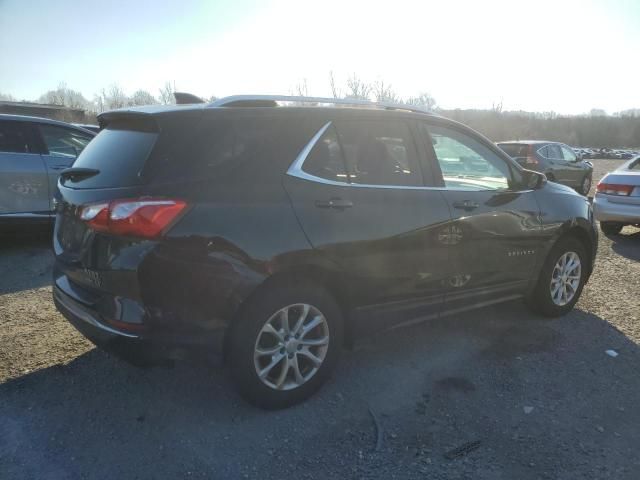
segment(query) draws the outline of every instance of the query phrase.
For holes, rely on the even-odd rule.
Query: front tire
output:
[[[271,409],[285,408],[304,401],[318,390],[328,378],[337,363],[343,342],[343,322],[340,308],[330,294],[322,287],[313,283],[287,281],[274,284],[257,293],[242,310],[231,330],[227,356],[234,381],[244,399],[260,408]]]
[[[623,224],[618,222],[600,222],[600,227],[603,233],[608,236],[617,235],[620,233],[623,227]]]
[[[592,181],[592,174],[587,174],[583,179],[579,188],[578,187],[578,192],[583,195],[586,196],[588,195],[591,189]]]
[[[585,248],[580,241],[572,237],[567,237],[559,240],[549,254],[544,264],[534,291],[528,299],[527,303],[530,309],[547,317],[556,317],[564,315],[573,309],[580,296],[587,277],[587,257]]]

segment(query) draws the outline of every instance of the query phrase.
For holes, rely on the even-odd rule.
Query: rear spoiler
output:
[[[203,99],[192,94],[184,92],[174,92],[174,97],[177,104],[191,104],[206,103]]]
[[[158,131],[158,127],[155,116],[151,113],[145,112],[126,110],[115,110],[98,114],[97,119],[101,129],[106,128],[109,124],[114,123],[120,127],[114,125],[114,128],[135,130],[139,131],[154,132]]]

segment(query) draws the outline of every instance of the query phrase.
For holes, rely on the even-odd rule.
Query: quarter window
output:
[[[70,158],[76,158],[86,146],[92,138],[74,130],[62,127],[50,125],[40,125],[40,130],[50,155],[54,156]]]
[[[339,141],[347,166],[350,181],[356,184],[398,186],[423,186],[423,181],[418,161],[418,157],[409,128],[405,123],[392,121],[383,122],[366,120],[347,122],[336,122],[336,129]]]
[[[305,161],[302,169],[307,173],[314,176],[334,181],[342,182],[346,183],[348,179],[344,161],[336,132],[334,127],[331,124],[324,133],[322,137],[318,140],[310,152]]]
[[[423,129],[431,139],[436,158],[442,172],[445,187],[468,190],[500,190],[508,188],[511,177],[511,171],[506,162],[487,147],[474,139],[455,130],[438,126],[429,126],[422,124]]]
[[[15,153],[29,153],[31,152],[28,139],[27,130],[21,122],[8,122],[4,121],[0,123],[0,152]]]

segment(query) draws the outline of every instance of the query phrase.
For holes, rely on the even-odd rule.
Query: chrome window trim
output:
[[[22,213],[0,213],[0,218],[51,218],[51,219],[55,218],[55,213],[39,213],[26,212]]]
[[[335,181],[312,175],[304,171],[302,168],[307,157],[317,142],[332,124],[331,120],[319,129],[316,133],[300,152],[288,169],[286,173],[287,175],[299,178],[305,180],[332,186],[385,189],[414,190],[443,191],[492,192],[505,192],[502,190],[486,190],[451,187],[410,186],[365,184],[342,182]],[[508,191],[514,193],[525,193],[533,190]]]

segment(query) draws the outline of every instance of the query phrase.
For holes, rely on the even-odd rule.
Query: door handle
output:
[[[69,167],[68,165],[52,165],[48,167],[52,170],[54,170],[58,171],[63,170]]]
[[[453,205],[454,208],[459,209],[467,210],[468,211],[473,210],[479,207],[479,204],[470,200],[463,200],[465,201],[454,202]]]
[[[319,208],[342,210],[347,208],[351,208],[354,204],[350,201],[339,198],[332,198],[326,201],[316,201],[315,205]]]

